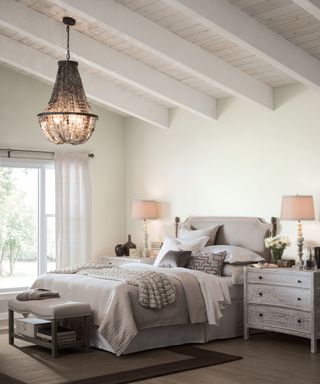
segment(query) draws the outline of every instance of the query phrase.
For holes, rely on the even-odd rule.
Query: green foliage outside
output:
[[[27,199],[26,194],[16,181],[21,173],[25,173],[32,172],[32,170],[24,169],[0,167],[0,275],[12,275],[14,268],[15,261],[35,261],[37,258],[37,207]],[[9,270],[5,270],[4,263],[9,264]]]

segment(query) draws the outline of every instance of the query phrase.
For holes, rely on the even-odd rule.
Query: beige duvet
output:
[[[155,269],[167,274],[170,280],[174,283],[176,290],[176,300],[160,310],[154,310],[147,308],[138,303],[138,288],[119,281],[99,279],[79,274],[47,274],[39,277],[33,284],[33,288],[44,288],[60,292],[61,297],[76,301],[88,302],[91,306],[94,324],[99,326],[99,330],[117,355],[121,355],[136,335],[139,329],[151,328],[161,326],[202,323],[217,324],[222,315],[221,307],[225,304],[230,302],[227,286],[224,286],[222,279],[202,272],[192,271],[180,268],[171,269]],[[149,266],[138,265],[135,269],[154,268]]]

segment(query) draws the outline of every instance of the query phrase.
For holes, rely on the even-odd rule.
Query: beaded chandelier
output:
[[[75,20],[69,17],[64,17],[62,22],[66,25],[67,39],[67,48],[66,59],[58,62],[58,70],[54,87],[49,103],[44,112],[37,115],[42,130],[46,138],[50,141],[56,144],[60,144],[67,143],[75,145],[84,143],[92,136],[98,116],[91,113],[91,107],[87,101],[78,69],[78,63],[70,60],[69,41],[69,27],[75,25]]]

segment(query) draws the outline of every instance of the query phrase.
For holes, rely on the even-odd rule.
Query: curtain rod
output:
[[[53,156],[56,153],[54,152],[47,151],[35,150],[28,150],[16,149],[4,148],[0,148],[0,151],[4,151],[7,152],[7,157],[10,158],[11,156],[11,152],[18,152],[33,153],[37,153],[48,154]],[[89,158],[93,158],[96,156],[92,153],[91,153],[87,155]]]

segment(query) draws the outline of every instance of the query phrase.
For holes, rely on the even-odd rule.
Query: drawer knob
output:
[[[301,298],[299,297],[296,299],[299,301],[301,301]]]
[[[299,319],[296,321],[300,324],[301,324],[301,320]]]
[[[298,280],[297,283],[301,284],[303,282],[300,280]]]
[[[260,281],[263,277],[261,276],[259,276]]]
[[[258,314],[260,315],[258,316],[263,317],[263,314],[261,313]]]
[[[263,295],[262,292],[259,292],[259,296],[262,296]]]

